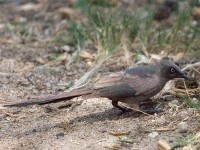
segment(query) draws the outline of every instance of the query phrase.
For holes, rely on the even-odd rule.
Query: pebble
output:
[[[38,94],[38,90],[34,89],[32,90],[33,94]]]
[[[194,110],[192,109],[194,108],[190,108],[186,110],[183,110],[177,113],[177,117],[181,117],[179,118],[184,119],[187,117],[192,115]]]
[[[67,72],[66,74],[67,76],[71,76],[75,74],[74,72]]]
[[[178,106],[179,105],[179,101],[178,100],[174,100],[170,103],[174,104]]]
[[[158,118],[152,122],[156,125],[162,125],[166,123],[166,120],[164,116],[160,116],[162,117]]]
[[[196,98],[192,98],[192,100],[191,100],[194,104],[198,104],[199,102],[200,101]]]
[[[177,130],[176,131],[180,133],[186,133],[188,130],[188,124],[185,122],[180,122],[177,126]]]
[[[46,83],[45,84],[48,89],[52,88],[51,87],[51,84],[48,82]]]
[[[71,50],[69,45],[65,45],[60,48],[66,52],[70,52],[70,50]]]
[[[138,56],[139,61],[144,63],[148,62],[148,58],[146,56],[141,54],[141,55]]]
[[[174,100],[172,101],[168,104],[170,108],[174,109],[178,107],[179,105],[179,104],[178,100]]]
[[[171,137],[168,139],[169,144],[170,143],[173,143],[175,139]]]
[[[152,132],[148,134],[148,137],[153,138],[157,137],[159,135],[158,132]]]
[[[5,117],[6,119],[6,115],[4,114],[0,114],[0,121],[4,119]]]
[[[62,137],[64,137],[65,134],[61,132],[56,134],[56,138],[58,139]]]
[[[182,119],[186,118],[188,116],[188,112],[184,110],[182,111],[180,111],[177,115],[177,117],[180,117]]]

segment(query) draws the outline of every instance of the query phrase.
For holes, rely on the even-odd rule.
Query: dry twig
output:
[[[94,75],[101,66],[103,63],[104,62],[109,58],[107,57],[104,59],[103,59],[89,71],[84,74],[75,84],[70,90],[72,90],[80,88],[88,84],[89,83],[89,79]]]
[[[134,111],[142,113],[148,116],[153,116],[149,114],[138,109],[133,108],[129,108],[132,109]]]
[[[181,69],[181,71],[185,71],[195,67],[199,67],[200,66],[200,62],[197,62],[193,64],[188,64],[188,65]]]
[[[108,132],[108,133],[114,136],[120,136],[127,135],[131,132],[129,131],[119,132],[109,131]]]
[[[177,128],[172,128],[164,127],[160,127],[152,130],[157,131],[173,131]]]

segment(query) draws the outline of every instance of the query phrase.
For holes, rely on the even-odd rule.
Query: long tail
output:
[[[72,99],[72,98],[84,95],[92,94],[95,91],[92,89],[79,89],[81,90],[72,91],[68,92],[53,96],[45,97],[47,98],[42,98],[38,100],[35,100],[25,101],[17,103],[4,105],[4,107],[25,107],[31,105],[42,105],[52,103],[56,103],[62,101],[66,101]]]

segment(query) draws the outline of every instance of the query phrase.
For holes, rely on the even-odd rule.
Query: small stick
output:
[[[132,109],[134,111],[142,113],[148,116],[153,116],[149,114],[140,110],[133,108],[130,107],[130,109]]]
[[[187,66],[181,69],[181,71],[185,71],[192,68],[200,66],[200,62],[198,62],[196,63],[187,65]]]
[[[199,72],[196,68],[192,68],[195,69],[193,70],[200,74],[200,70]]]
[[[131,132],[130,131],[120,132],[108,131],[108,133],[114,136],[118,136],[127,135]]]
[[[177,128],[169,128],[162,127],[158,128],[152,130],[154,131],[173,131]]]
[[[84,74],[75,84],[70,90],[70,91],[76,89],[77,89],[81,87],[86,85],[87,84],[88,84],[89,80],[88,82],[85,82],[92,77],[95,73],[101,66],[103,63],[104,62],[109,58],[107,56],[106,58],[102,60],[89,71]],[[85,84],[83,83],[87,83]]]
[[[1,113],[5,115],[10,117],[15,118],[15,115],[12,114],[7,112],[1,111]]]
[[[67,108],[72,106],[74,102],[71,101],[65,104],[61,104],[63,105],[58,106],[58,110],[59,109]]]

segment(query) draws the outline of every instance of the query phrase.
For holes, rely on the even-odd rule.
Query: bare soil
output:
[[[24,108],[12,108],[2,109],[0,113],[0,149],[14,150],[31,149],[35,149],[42,150],[46,149],[50,150],[57,149],[84,149],[102,149],[135,149],[150,150],[157,149],[157,142],[161,139],[166,140],[170,146],[174,146],[179,139],[187,139],[199,131],[199,126],[198,121],[199,117],[199,113],[193,109],[183,106],[181,101],[177,111],[170,109],[168,105],[169,102],[159,101],[167,109],[163,112],[155,115],[147,115],[136,112],[132,112],[121,115],[117,115],[121,112],[115,108],[113,108],[109,100],[99,98],[86,100],[79,98],[74,100],[72,106],[62,109],[56,107],[64,103],[45,106],[31,106]],[[54,95],[65,91],[67,86],[81,77],[90,67],[86,61],[81,59],[69,66],[64,65],[71,59],[71,54],[67,54],[66,61],[59,61],[57,64],[49,65],[48,57],[60,54],[59,47],[51,41],[56,31],[59,27],[61,21],[57,17],[58,13],[51,11],[36,13],[34,9],[25,13],[18,8],[23,4],[11,3],[0,5],[0,30],[1,34],[0,39],[0,103],[5,104],[27,99],[50,95]],[[99,73],[104,72],[117,71],[127,67],[127,64],[119,60],[110,60],[104,64]],[[38,30],[31,36],[22,36],[16,28],[7,30],[5,26],[11,25],[15,26],[24,24],[23,19],[27,20],[28,30]],[[187,125],[187,131],[180,132],[178,125],[180,122],[185,122]],[[112,132],[116,133],[126,132],[127,134],[119,136],[112,135]],[[154,131],[159,134],[155,137],[147,136]],[[49,26],[44,28],[45,23]]]

